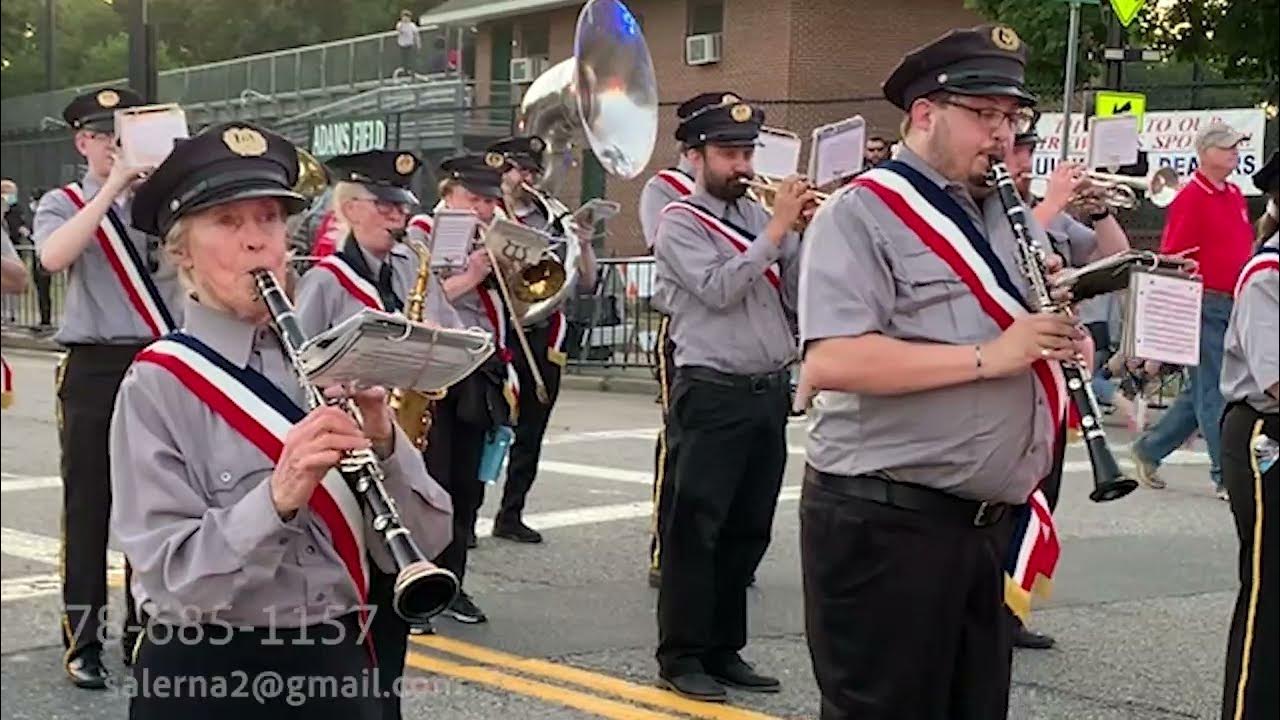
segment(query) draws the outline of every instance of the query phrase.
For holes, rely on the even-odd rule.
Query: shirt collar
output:
[[[259,326],[244,321],[227,312],[204,305],[189,295],[185,303],[183,320],[184,330],[201,341],[236,366],[242,368],[247,367],[251,353],[258,343],[264,341],[270,331],[265,325]]]
[[[690,161],[686,157],[683,153],[679,157],[676,166],[677,169],[692,178],[694,175],[695,169]]]
[[[982,204],[971,193],[967,185],[949,179],[942,175],[919,155],[903,144],[894,159],[902,162],[920,173],[931,182],[948,193],[959,202],[968,204],[971,213],[976,212],[980,218]]]
[[[1222,188],[1217,187],[1213,181],[1197,169],[1193,174],[1192,181],[1194,182],[1211,195],[1221,194],[1229,191],[1229,182],[1224,181]]]
[[[357,247],[366,264],[369,269],[372,276],[376,278],[381,270],[384,261],[368,251],[364,247],[357,244]]]

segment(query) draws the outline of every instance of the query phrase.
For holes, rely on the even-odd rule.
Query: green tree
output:
[[[1280,62],[1280,32],[1276,0],[1148,0],[1131,26],[1126,31],[1131,44],[1143,44],[1165,51],[1173,60],[1204,63],[1225,78],[1249,80],[1275,80]],[[966,5],[990,20],[1008,24],[1020,34],[1029,47],[1028,80],[1037,87],[1061,87],[1064,79],[1069,6],[1064,0],[966,0]],[[1106,45],[1108,17],[1111,11],[1107,0],[1101,0],[1101,6],[1085,5],[1081,12],[1080,52],[1077,77],[1081,83],[1100,80],[1103,69],[1102,52]]]

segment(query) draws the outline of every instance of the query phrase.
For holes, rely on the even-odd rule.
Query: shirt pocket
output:
[[[274,466],[265,458],[230,458],[225,461],[212,464],[203,469],[201,480],[204,486],[204,491],[212,507],[222,508],[232,506],[263,482],[269,482]]]
[[[962,330],[955,307],[969,294],[969,290],[956,273],[929,248],[899,253],[894,260],[892,269],[897,293],[894,322],[911,336],[947,342],[958,340]]]

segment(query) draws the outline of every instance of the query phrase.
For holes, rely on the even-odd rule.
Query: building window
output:
[[[723,29],[724,0],[687,0],[687,30],[686,35],[696,35],[716,33],[721,33]]]
[[[519,57],[540,57],[547,58],[550,54],[550,30],[548,17],[544,15],[530,17],[520,21],[519,28],[519,50],[515,55]]]

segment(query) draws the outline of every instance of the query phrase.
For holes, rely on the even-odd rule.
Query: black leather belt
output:
[[[837,493],[891,506],[920,512],[979,527],[988,527],[1001,521],[1009,509],[1009,504],[964,499],[938,490],[910,484],[897,482],[873,475],[843,476],[818,471],[806,465],[806,481],[816,483]]]
[[[787,371],[777,371],[769,373],[749,375],[731,374],[700,366],[684,366],[677,369],[677,377],[682,376],[691,380],[729,387],[744,389],[754,393],[761,393],[769,390],[789,387],[790,375]]]

